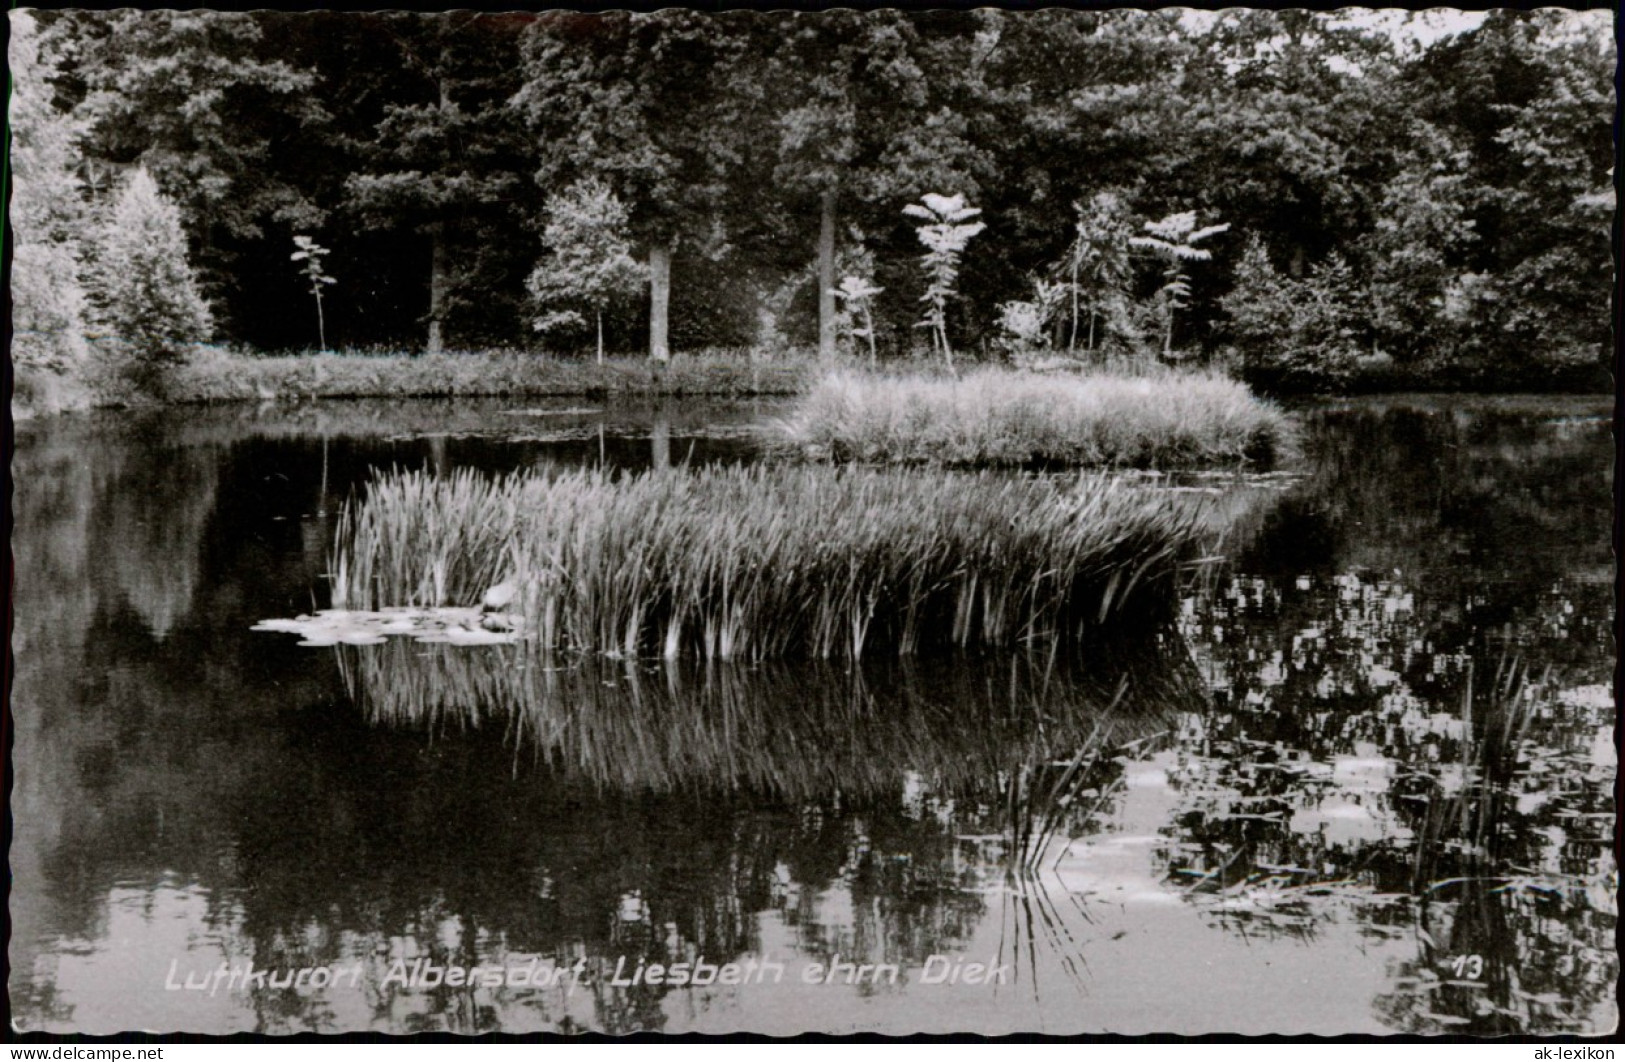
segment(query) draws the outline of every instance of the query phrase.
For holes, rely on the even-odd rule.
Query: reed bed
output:
[[[833,372],[812,387],[789,416],[772,426],[769,437],[776,446],[807,456],[845,461],[956,465],[1018,465],[1051,464],[1164,468],[1271,461],[1290,448],[1290,421],[1280,409],[1253,396],[1244,385],[1217,373],[1178,371],[1131,375],[1102,372],[1068,375],[985,369],[954,379],[888,376]]]
[[[512,591],[505,610],[523,615],[530,638],[547,649],[649,656],[752,660],[799,656],[854,659],[878,651],[904,656],[936,650],[1028,646],[1083,647],[1102,626],[1167,615],[1173,604],[1173,575],[1200,535],[1190,510],[1093,475],[1068,483],[983,473],[921,472],[816,466],[671,469],[620,476],[593,469],[488,478],[465,470],[439,478],[416,472],[386,473],[341,514],[334,568],[335,607],[477,605],[493,586]]]

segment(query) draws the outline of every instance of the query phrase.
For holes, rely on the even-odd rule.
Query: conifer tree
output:
[[[212,330],[212,315],[201,293],[189,259],[178,206],[161,192],[145,169],[137,169],[129,178],[102,229],[93,276],[96,300],[102,325],[132,353],[139,376],[163,366],[183,359],[186,345],[206,339]]]

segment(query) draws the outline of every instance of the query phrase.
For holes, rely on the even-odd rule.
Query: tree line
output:
[[[12,13],[14,217],[18,363],[80,357],[74,331],[130,333],[108,301],[170,298],[186,332],[258,348],[551,349],[839,348],[878,359],[923,350],[1227,358],[1261,381],[1319,386],[1383,366],[1455,382],[1519,387],[1594,373],[1608,362],[1613,55],[1606,17],[1553,11],[1490,11],[1473,27],[1418,44],[1393,15],[1360,19],[1334,12],[934,11],[711,13],[674,9],[648,14],[481,14],[77,10]],[[133,258],[178,230],[185,261],[130,295]]]

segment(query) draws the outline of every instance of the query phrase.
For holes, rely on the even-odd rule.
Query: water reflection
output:
[[[1608,540],[1602,422],[1569,417],[1544,422],[1519,413],[1403,407],[1310,421],[1315,473],[1270,514],[1224,578],[1186,601],[1181,623],[1218,698],[1216,709],[1194,729],[1178,768],[1180,842],[1162,854],[1170,881],[1183,876],[1215,921],[1241,933],[1310,933],[1331,914],[1409,943],[1412,955],[1393,964],[1394,985],[1372,1003],[1385,1022],[1404,1031],[1490,1035],[1584,1029],[1610,1001],[1615,975],[1611,780],[1617,764],[1611,739]]]
[[[340,668],[369,723],[427,731],[441,741],[479,729],[500,734],[520,767],[537,763],[604,788],[665,792],[687,787],[760,792],[791,800],[866,797],[895,790],[906,771],[930,778],[933,793],[986,792],[1032,757],[1053,758],[1085,745],[1104,747],[1163,728],[1170,714],[1200,707],[1204,693],[1175,631],[1100,647],[1102,665],[1088,670],[1045,654],[845,667],[824,662],[726,666],[551,654],[524,643],[471,654],[458,647],[401,640],[339,651]]]
[[[336,654],[247,630],[257,619],[309,610],[322,596],[333,505],[379,465],[514,468],[545,461],[646,465],[662,446],[671,461],[741,460],[744,410],[703,436],[691,410],[513,415],[504,436],[496,407],[322,407],[227,418],[72,418],[19,430],[17,482],[11,996],[19,1025],[65,1031],[303,1029],[1100,1032],[1601,1032],[1613,1025],[1615,892],[1607,425],[1583,402],[1514,407],[1445,400],[1325,409],[1305,415],[1306,461],[1297,478],[1213,496],[1223,558],[1192,585],[1161,645],[1118,646],[1100,662],[989,658],[946,666],[671,670],[598,660],[540,661],[517,650],[395,644]],[[222,963],[286,970],[363,963],[357,986],[168,991],[167,978],[203,977]],[[783,983],[690,986],[612,984],[617,964],[698,962],[783,962]],[[543,986],[403,984],[388,971],[421,959],[441,968],[495,965],[584,972]],[[931,955],[1012,966],[1011,982],[974,988],[927,983]],[[890,978],[802,984],[805,965],[896,965]]]

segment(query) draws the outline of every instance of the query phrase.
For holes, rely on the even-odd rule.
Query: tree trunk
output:
[[[604,351],[602,317],[602,311],[598,310],[595,314],[597,335],[597,361],[601,366],[604,362]]]
[[[670,247],[666,244],[658,244],[649,250],[650,302],[649,348],[651,359],[663,364],[669,361],[668,328],[670,285]]]
[[[443,328],[449,284],[448,271],[448,259],[443,221],[432,224],[430,232],[432,242],[429,316],[427,352],[431,354],[443,353],[444,348],[444,337]]]
[[[835,192],[831,190],[823,193],[820,200],[820,222],[817,271],[819,290],[819,358],[826,362],[833,360],[836,348],[835,301]]]
[[[1074,260],[1071,276],[1070,292],[1071,298],[1071,329],[1068,344],[1068,351],[1069,355],[1075,354],[1075,350],[1078,327],[1079,311],[1078,265]]]
[[[663,409],[656,417],[651,434],[651,464],[656,469],[666,469],[671,466],[670,447],[670,422]]]

